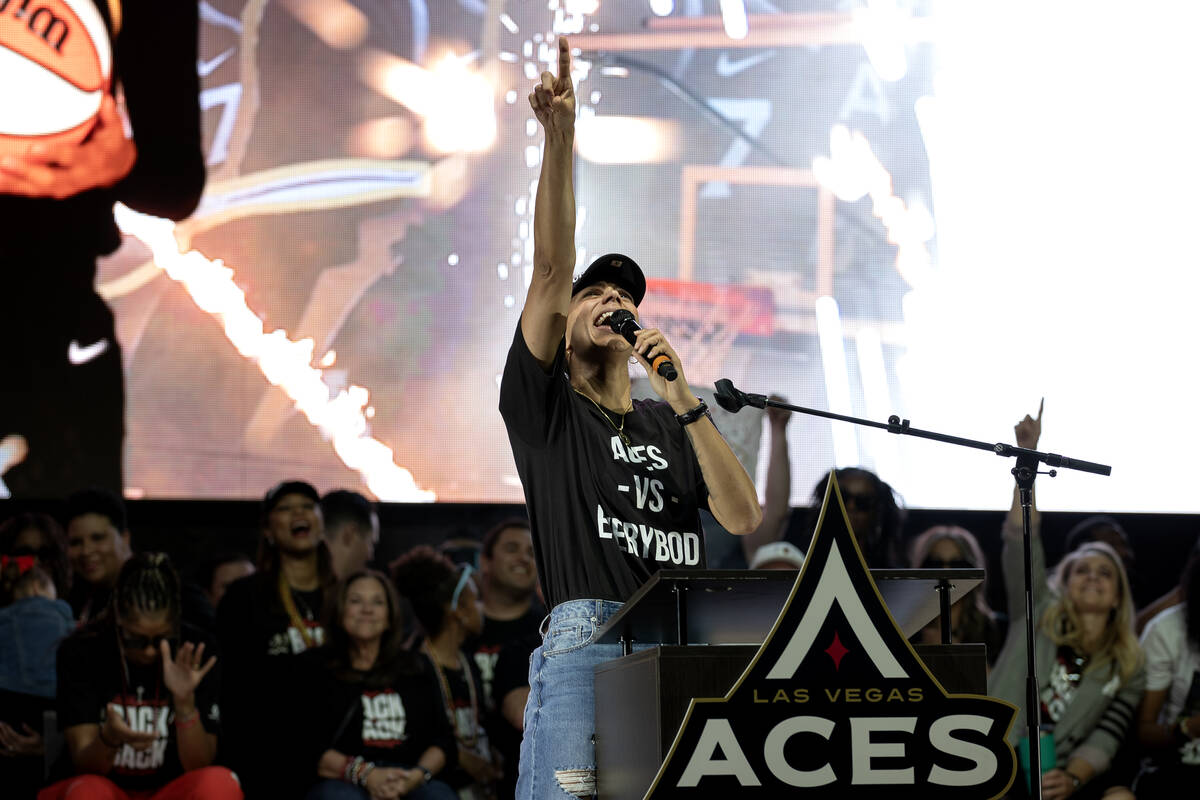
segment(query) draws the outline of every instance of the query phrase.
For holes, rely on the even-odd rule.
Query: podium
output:
[[[774,625],[797,578],[797,570],[662,570],[645,583],[598,633],[597,642],[621,644],[623,656],[595,667],[595,710],[598,793],[600,800],[641,800],[667,754],[692,698],[724,696],[745,670]],[[949,694],[986,694],[986,656],[984,644],[949,644],[949,606],[983,581],[983,569],[870,570],[885,604],[906,637],[911,637],[941,613],[943,644],[913,646],[920,658]]]

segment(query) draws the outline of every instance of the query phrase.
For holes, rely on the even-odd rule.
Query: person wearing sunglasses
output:
[[[474,663],[462,649],[465,641],[481,632],[483,623],[479,590],[473,578],[475,571],[469,564],[456,565],[428,546],[418,546],[392,563],[392,578],[397,590],[411,602],[414,613],[426,637],[419,647],[432,663],[445,713],[453,728],[457,742],[457,768],[447,771],[444,780],[457,791],[463,800],[484,800],[501,774],[492,759],[489,741],[483,727],[483,687],[481,677]]]
[[[906,514],[893,488],[872,471],[857,466],[830,470],[814,486],[801,535],[805,540],[792,542],[807,552],[822,506],[830,474],[835,474],[852,530],[869,567],[873,569],[901,568],[907,565],[902,544],[903,528]]]
[[[131,556],[121,568],[108,609],[90,624],[70,636],[58,649],[57,717],[76,776],[55,783],[38,793],[39,800],[84,800],[88,798],[152,798],[158,800],[193,797],[238,800],[243,793],[231,770],[215,765],[220,717],[216,699],[217,675],[213,641],[206,633],[181,621],[180,579],[164,553],[142,553]]]
[[[307,793],[307,800],[392,800],[401,796],[414,800],[457,800],[453,790],[437,776],[457,758],[456,743],[431,663],[420,654],[404,650],[404,635],[397,593],[385,574],[361,568],[339,583],[328,624],[329,644],[300,656],[300,672],[312,674],[304,689],[321,699],[313,721],[307,722],[318,748],[312,759],[322,780]]]
[[[932,527],[916,537],[911,547],[911,566],[923,569],[965,569],[986,568],[985,558],[977,540],[971,532],[962,527],[943,525]],[[1006,628],[1003,617],[992,610],[987,601],[986,572],[984,582],[951,605],[951,642],[956,643],[983,643],[986,647],[986,656],[989,666],[994,663],[1003,644]],[[935,618],[913,638],[917,643],[941,644],[940,616]]]

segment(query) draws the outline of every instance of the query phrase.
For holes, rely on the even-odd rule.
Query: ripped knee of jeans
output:
[[[596,770],[592,768],[575,769],[555,770],[555,777],[560,787],[568,793],[580,798],[591,798],[596,792]]]

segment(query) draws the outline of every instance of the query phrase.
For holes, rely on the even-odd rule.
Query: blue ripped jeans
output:
[[[574,600],[553,607],[542,645],[531,655],[529,675],[530,692],[524,711],[524,730],[516,795],[517,800],[563,800],[567,798],[591,798],[595,792],[594,707],[594,666],[621,657],[620,644],[593,644],[598,629],[622,607],[620,602],[597,600]]]

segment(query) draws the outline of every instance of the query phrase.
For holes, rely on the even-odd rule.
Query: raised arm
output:
[[[791,418],[791,412],[770,406],[766,412],[770,430],[768,463],[762,521],[756,529],[742,539],[743,551],[749,564],[758,548],[781,538],[791,511],[790,505],[791,477],[786,427]],[[771,400],[783,400],[774,395]]]
[[[1012,624],[1025,618],[1024,591],[1024,568],[1022,518],[1018,490],[1014,488],[1012,504],[1005,520],[1002,531],[1002,568],[1006,591],[1011,633],[1020,630],[1020,625]],[[1036,607],[1040,595],[1044,595],[1047,583],[1044,550],[1040,537],[1040,515],[1035,506],[1031,510],[1031,557],[1033,572],[1034,602]],[[1039,404],[1039,411],[1036,420],[1027,414],[1014,428],[1016,443],[1019,447],[1036,450],[1041,432],[1043,404]]]
[[[545,143],[534,209],[534,269],[521,320],[522,335],[531,353],[545,370],[550,367],[564,334],[575,261],[574,231],[576,222],[572,172],[575,105],[569,44],[565,37],[560,36],[558,78],[545,71],[529,97],[535,115],[545,131]]]

